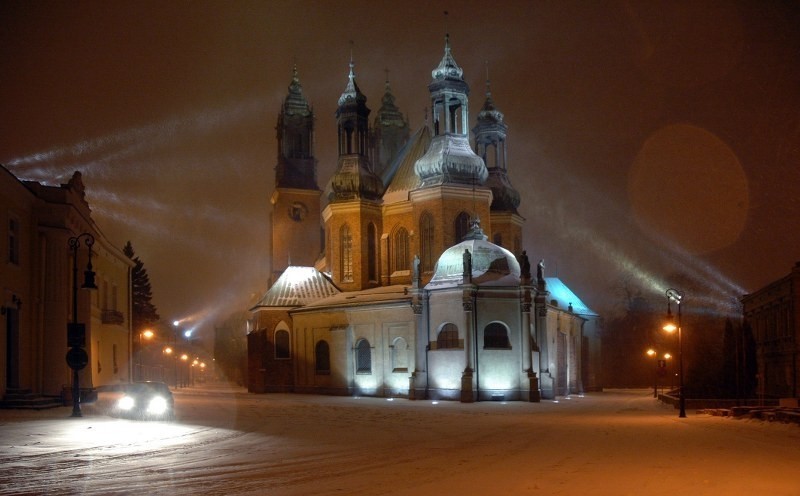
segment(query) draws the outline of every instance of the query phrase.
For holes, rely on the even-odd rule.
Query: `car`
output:
[[[124,389],[122,397],[118,399],[115,405],[115,413],[120,416],[141,419],[163,419],[168,420],[174,418],[174,398],[168,386],[162,382],[145,381],[128,384]]]

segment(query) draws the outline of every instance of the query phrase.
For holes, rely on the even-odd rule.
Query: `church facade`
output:
[[[394,101],[388,81],[380,110],[371,124],[367,99],[357,85],[352,60],[336,114],[338,157],[337,169],[324,191],[318,186],[313,148],[314,118],[295,71],[278,118],[276,184],[272,199],[271,279],[264,297],[252,309],[252,330],[248,336],[248,385],[250,392],[293,392],[460,400],[466,402],[497,399],[535,401],[599,388],[600,318],[558,279],[545,277],[542,261],[533,272],[523,245],[523,219],[517,211],[521,200],[508,175],[506,145],[507,127],[488,90],[474,127],[469,130],[469,88],[446,40],[443,55],[429,82],[431,120],[413,134]]]

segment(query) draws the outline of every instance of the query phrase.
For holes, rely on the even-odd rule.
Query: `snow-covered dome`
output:
[[[431,289],[458,285],[462,283],[466,263],[471,264],[472,283],[482,286],[519,286],[521,277],[521,269],[519,263],[513,253],[502,247],[489,242],[479,226],[479,220],[475,220],[470,232],[463,241],[449,248],[442,254],[437,262],[434,275],[426,288]],[[465,255],[468,249],[469,256]]]

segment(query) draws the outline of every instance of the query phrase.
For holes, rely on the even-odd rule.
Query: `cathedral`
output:
[[[313,141],[315,116],[302,91],[296,67],[277,120],[278,156],[271,212],[270,279],[266,293],[253,308],[248,343],[248,387],[251,392],[281,392],[455,400],[465,402],[496,400],[535,401],[600,389],[600,319],[558,278],[546,277],[543,260],[532,268],[522,240],[524,219],[518,212],[521,198],[508,177],[505,117],[495,105],[488,87],[474,127],[469,130],[469,88],[445,38],[444,53],[429,82],[431,120],[412,134],[387,82],[379,111],[371,123],[367,97],[358,89],[352,60],[335,116],[338,133],[338,164],[324,189],[319,187]]]

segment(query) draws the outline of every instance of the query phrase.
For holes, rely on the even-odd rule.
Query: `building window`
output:
[[[493,235],[493,243],[498,246],[503,246],[502,241],[502,234],[498,232]]]
[[[501,349],[510,349],[511,347],[508,335],[508,330],[503,324],[495,322],[488,325],[484,330],[484,348]]]
[[[352,246],[352,235],[349,226],[345,224],[340,228],[340,264],[341,280],[344,282],[353,282],[353,269]]]
[[[420,259],[421,270],[423,273],[432,272],[434,263],[434,231],[435,233],[433,218],[428,212],[424,212],[420,219],[420,241],[421,261]]]
[[[392,346],[392,351],[391,355],[393,372],[406,372],[408,369],[408,347],[404,338],[398,337],[394,342]]]
[[[9,250],[8,255],[8,261],[12,264],[19,265],[20,237],[20,224],[18,220],[14,218],[9,218],[8,243]]]
[[[360,374],[371,374],[371,348],[369,342],[365,339],[360,339],[356,345],[356,372]]]
[[[274,340],[275,352],[275,359],[290,359],[290,339],[289,332],[285,330],[281,329],[276,331]]]
[[[452,323],[445,323],[442,327],[438,334],[436,344],[436,349],[457,349],[462,347],[462,343],[459,339],[458,327]]]
[[[369,223],[368,228],[368,241],[367,239],[368,247],[368,277],[370,281],[377,281],[377,235],[375,226],[373,223]]]
[[[327,342],[323,340],[317,342],[315,349],[315,370],[317,374],[324,375],[330,373],[330,355],[329,346]]]
[[[410,261],[409,256],[409,237],[408,232],[405,228],[401,227],[395,231],[393,238],[393,272],[409,270],[409,265]]]
[[[469,226],[470,216],[465,212],[461,212],[455,219],[455,244],[460,243],[469,232]]]

